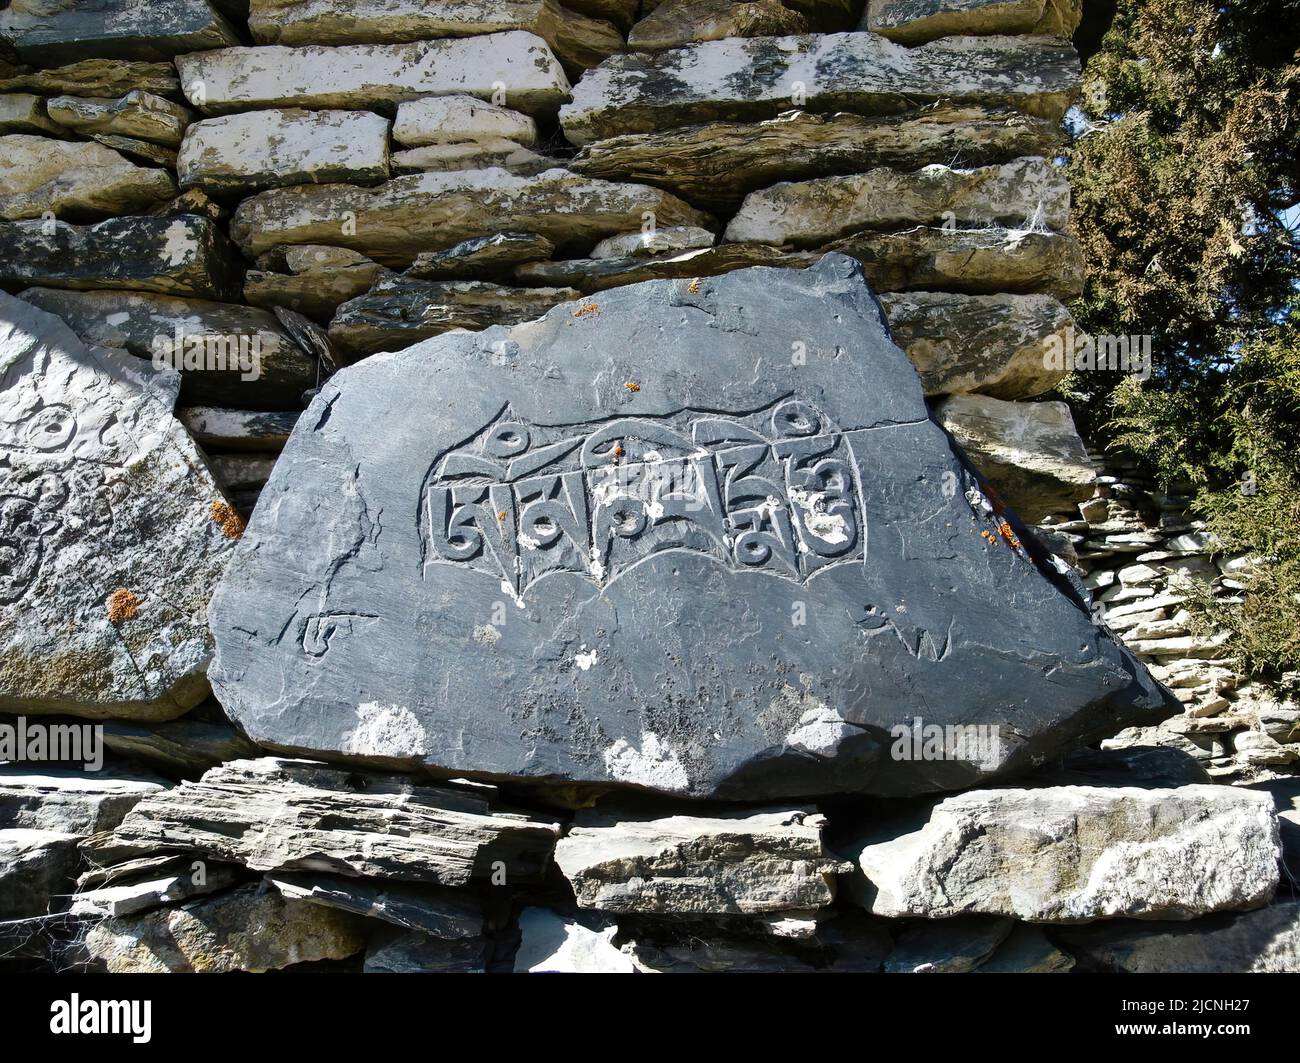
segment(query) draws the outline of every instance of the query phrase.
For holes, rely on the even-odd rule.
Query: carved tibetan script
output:
[[[842,432],[809,403],[789,398],[757,413],[735,416],[689,411],[667,418],[635,417],[576,427],[539,427],[518,420],[508,405],[474,440],[437,457],[424,481],[420,507],[424,570],[435,564],[465,564],[499,578],[512,595],[520,595],[537,580],[553,572],[577,573],[602,586],[645,558],[668,549],[706,554],[733,568],[759,570],[802,582],[827,565],[861,558],[864,545],[861,485],[851,447],[864,430]]]

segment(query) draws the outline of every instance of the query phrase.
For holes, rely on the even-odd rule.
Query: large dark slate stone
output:
[[[1025,769],[1070,744],[1176,711],[1177,703],[1082,607],[1075,587],[1048,562],[1025,553],[1030,538],[991,507],[946,435],[927,416],[918,376],[884,331],[879,310],[854,261],[835,254],[804,271],[756,267],[713,278],[642,283],[555,307],[539,322],[443,336],[348,367],[330,380],[297,424],[209,612],[219,649],[209,677],[228,712],[257,741],[285,750],[373,758],[449,772],[635,786],[695,796],[754,798],[856,791],[897,795],[961,787]],[[891,726],[922,722],[998,726],[996,741],[948,760],[893,760]]]

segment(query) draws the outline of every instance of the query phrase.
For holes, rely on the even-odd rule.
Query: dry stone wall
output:
[[[1081,293],[1084,267],[1056,154],[1081,72],[1072,44],[1081,0],[360,0],[138,3],[13,0],[0,14],[0,465],[0,705],[10,745],[0,766],[0,914],[15,962],[118,970],[266,970],[326,960],[369,971],[1300,970],[1300,910],[1278,875],[1295,826],[1296,709],[1259,696],[1183,606],[1196,580],[1223,597],[1244,591],[1252,559],[1223,556],[1175,497],[1089,454],[1064,403],[1040,400],[1065,374],[1045,353],[1075,336],[1067,302]],[[828,393],[800,381],[781,394],[828,403],[846,434],[889,433],[862,510],[936,567],[925,579],[876,570],[914,619],[868,611],[861,658],[891,677],[889,708],[916,717],[885,772],[861,743],[889,722],[821,699],[836,670],[785,677],[765,716],[728,692],[710,725],[746,749],[725,765],[679,743],[687,722],[609,745],[600,771],[585,765],[614,712],[544,721],[490,751],[433,751],[422,719],[398,705],[364,704],[341,736],[248,696],[268,654],[256,609],[344,542],[327,582],[380,538],[389,508],[368,509],[357,448],[411,447],[443,397],[498,403],[488,356],[591,329],[586,354],[561,355],[611,375],[585,416],[729,410],[731,438],[771,444],[751,414],[783,400],[752,385],[746,322],[788,341],[782,319],[851,355]],[[102,720],[108,759],[99,776],[20,763],[29,724]],[[378,618],[360,609],[323,609],[289,623],[305,655],[303,697],[332,693],[316,663]],[[922,731],[934,704],[958,705],[972,723],[1005,724],[988,703],[1019,697],[1026,712],[1010,746]],[[707,315],[736,365],[709,378],[691,367],[715,351],[690,330],[669,359],[664,310]],[[829,566],[853,500],[811,500],[796,529]],[[510,399],[558,410],[564,388],[544,372]],[[593,639],[552,682],[577,684],[602,658]],[[861,794],[928,794],[911,817]],[[481,624],[467,655],[498,653],[499,627]],[[936,504],[910,462],[958,486]],[[1014,824],[1033,820],[1052,841],[1026,849]],[[209,699],[213,628],[225,642]],[[225,606],[204,614],[226,565]],[[955,679],[940,666],[982,646]],[[643,803],[646,789],[679,796],[674,807]],[[455,376],[456,359],[480,361],[479,376]],[[240,931],[253,920],[278,928],[253,940]],[[798,436],[808,411],[775,423]],[[354,759],[343,769],[293,754]]]

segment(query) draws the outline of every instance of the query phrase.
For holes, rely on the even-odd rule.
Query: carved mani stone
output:
[[[348,367],[329,380],[295,428],[209,612],[218,646],[210,677],[225,708],[253,739],[279,749],[367,758],[443,771],[752,799],[851,791],[901,795],[964,786],[1022,769],[1063,746],[1173,712],[1177,704],[1085,610],[1071,582],[1027,551],[1039,548],[986,499],[974,474],[927,412],[917,374],[889,338],[857,264],[831,254],[809,270],[749,268],[718,277],[643,282],[556,306],[538,322],[449,334]],[[925,725],[984,725],[985,743],[955,743],[947,760],[916,755],[890,731],[921,714]]]

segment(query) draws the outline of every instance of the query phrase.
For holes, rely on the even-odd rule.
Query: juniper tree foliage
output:
[[[1196,508],[1230,550],[1257,551],[1266,559],[1244,602],[1215,617],[1235,630],[1235,649],[1253,671],[1274,672],[1300,665],[1300,358],[1295,205],[1300,195],[1300,0],[1118,0],[1111,26],[1085,68],[1084,127],[1071,148],[1069,165],[1074,188],[1074,222],[1087,260],[1088,278],[1084,298],[1073,308],[1081,326],[1095,335],[1153,335],[1154,370],[1147,383],[1097,374],[1075,375],[1066,384],[1077,414],[1095,438],[1146,457],[1165,484],[1190,483],[1197,493]]]

